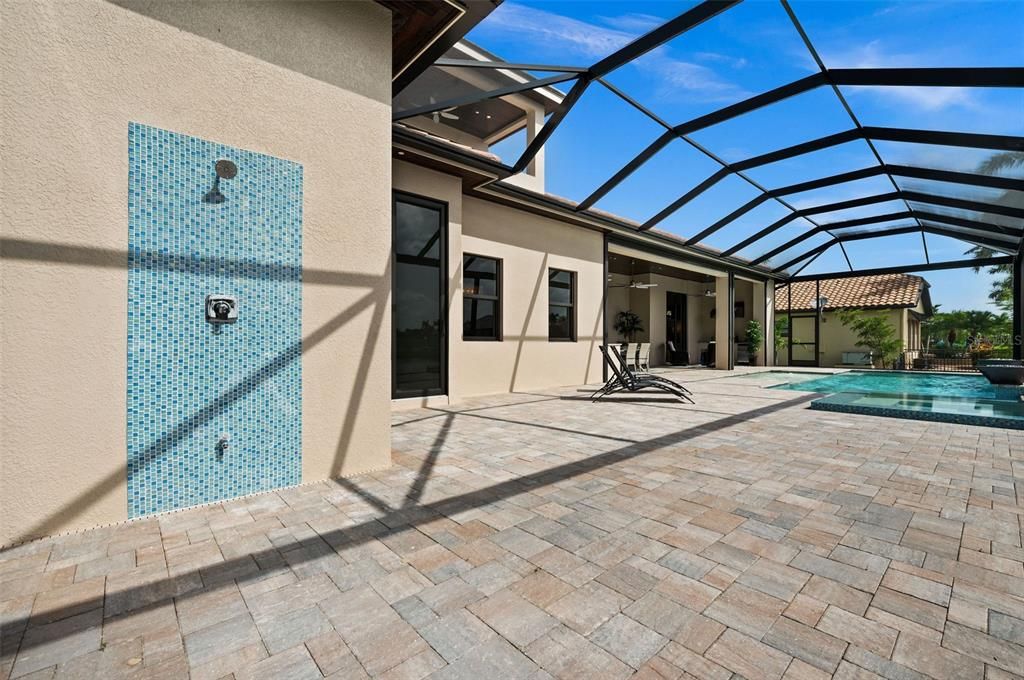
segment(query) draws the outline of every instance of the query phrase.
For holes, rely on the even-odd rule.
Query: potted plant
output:
[[[788,318],[779,316],[775,318],[774,329],[774,361],[775,365],[780,365],[779,355],[780,351],[787,349],[789,340],[789,333]]]
[[[747,322],[745,337],[748,344],[749,362],[750,365],[757,365],[760,348],[764,338],[762,326],[759,321],[753,320]]]
[[[629,342],[633,342],[634,335],[638,332],[643,332],[644,330],[642,319],[636,314],[629,310],[618,312],[614,325],[614,329]]]

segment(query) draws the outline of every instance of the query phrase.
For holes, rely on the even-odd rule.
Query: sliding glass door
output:
[[[818,366],[818,320],[816,315],[792,315],[791,319],[789,352],[790,350],[789,364],[793,366],[803,366],[807,367]]]
[[[393,235],[392,348],[393,398],[446,394],[447,360],[446,330],[447,326],[447,266],[447,206],[442,203],[407,194],[395,192],[393,206]]]

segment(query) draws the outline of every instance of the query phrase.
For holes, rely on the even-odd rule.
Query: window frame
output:
[[[548,303],[547,307],[548,337],[548,342],[577,342],[578,338],[577,331],[577,299],[578,275],[576,271],[554,267],[548,267]],[[570,275],[570,303],[551,303],[551,279],[554,272],[561,273],[566,273]],[[569,337],[551,337],[550,315],[552,306],[561,307],[568,307],[570,312],[568,316],[569,322]]]
[[[449,217],[449,202],[397,189],[392,189],[391,208],[391,238],[390,255],[391,273],[390,282],[392,295],[390,307],[391,323],[391,400],[447,395],[449,386],[450,360],[448,343],[450,316],[448,309],[449,295],[447,282],[449,275],[449,257],[448,253],[450,224]],[[398,391],[398,347],[397,336],[398,332],[397,313],[394,294],[396,273],[399,255],[396,250],[398,226],[398,207],[399,202],[439,211],[441,228],[439,240],[440,276],[439,301],[442,318],[438,329],[441,354],[440,386],[436,388]]]
[[[503,262],[502,258],[467,252],[463,252],[462,273],[462,286],[463,300],[486,300],[495,302],[495,333],[494,337],[484,336],[466,336],[466,319],[464,313],[462,323],[462,340],[468,342],[503,342],[503,336]],[[494,296],[481,294],[468,294],[465,287],[466,271],[466,259],[471,257],[489,260],[495,263],[496,294]]]

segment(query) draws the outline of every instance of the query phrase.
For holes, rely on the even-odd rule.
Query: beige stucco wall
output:
[[[526,391],[547,387],[599,382],[602,374],[599,347],[603,333],[602,295],[603,259],[603,238],[601,234],[467,196],[463,202],[462,251],[501,259],[503,270],[503,342],[465,342],[461,340],[462,304],[460,297],[452,316],[455,357],[451,385],[453,398],[509,391]],[[565,269],[576,273],[576,342],[549,342],[548,337],[548,268]],[[461,290],[461,266],[457,282]]]
[[[479,395],[597,382],[601,379],[601,362],[598,346],[602,340],[601,281],[603,274],[603,236],[599,233],[463,195],[460,178],[396,160],[393,169],[394,189],[445,202],[448,206],[449,332],[448,400],[452,401]],[[462,341],[462,256],[464,252],[502,259],[502,342]],[[547,275],[548,267],[566,269],[577,273],[577,342],[548,342]],[[420,399],[396,401],[393,408],[422,403]]]
[[[129,3],[130,9],[97,0],[5,0],[0,3],[0,102],[2,106],[0,205],[3,211],[2,308],[2,439],[0,453],[0,544],[61,530],[123,520],[126,516],[127,129],[135,121],[299,162],[304,166],[303,477],[306,481],[389,465],[389,428],[390,85],[390,13],[371,2]]]
[[[822,319],[819,329],[819,365],[823,367],[831,367],[841,364],[843,352],[857,352],[868,351],[864,348],[858,347],[856,334],[849,328],[843,325],[838,313],[829,311],[822,314]],[[884,316],[897,331],[897,336],[901,339],[905,338],[906,326],[904,322],[905,310],[892,310],[870,311],[864,313],[873,316]]]

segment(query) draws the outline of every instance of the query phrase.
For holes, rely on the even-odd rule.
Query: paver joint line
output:
[[[575,388],[482,398],[445,409],[394,413],[394,467],[341,481],[313,484],[26,544],[0,553],[1,677],[49,676],[274,677],[555,677],[764,677],[1002,678],[1024,666],[1024,548],[1021,544],[1024,432],[904,420],[896,430],[879,418],[809,411],[806,394],[792,397],[761,389],[756,379],[686,370],[671,376],[693,387],[699,408],[656,399],[579,401]]]

